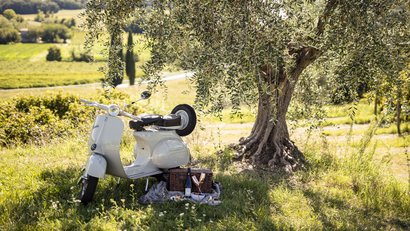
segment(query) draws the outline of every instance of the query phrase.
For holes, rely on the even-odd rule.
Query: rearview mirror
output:
[[[151,95],[152,94],[148,91],[143,91],[141,94],[141,99],[145,99],[144,100],[149,98]]]

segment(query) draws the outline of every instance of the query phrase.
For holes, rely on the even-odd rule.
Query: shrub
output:
[[[30,27],[25,35],[23,36],[24,38],[22,42],[35,43],[36,43],[41,36],[42,32],[42,28],[38,27]]]
[[[13,24],[6,18],[4,16],[0,15],[0,28],[4,29],[5,28],[13,28]]]
[[[58,94],[58,95],[38,97],[22,97],[6,102],[1,105],[0,126],[0,145],[5,146],[16,144],[39,143],[45,142],[51,138],[68,134],[70,129],[77,127],[79,123],[84,123],[87,113],[82,113],[88,108],[82,107],[76,107],[73,105],[78,104],[78,99],[71,95],[66,95]],[[73,110],[78,112],[73,112]]]
[[[0,44],[6,44],[12,42],[19,42],[21,38],[19,33],[18,31],[14,29],[0,28]]]
[[[79,102],[79,97],[72,95],[59,93],[57,94],[49,94],[35,97],[31,96],[23,96],[9,100],[0,103],[0,146],[10,146],[22,144],[42,144],[57,138],[63,138],[75,135],[88,134],[92,122],[95,117],[96,108],[92,107],[87,107],[83,104]],[[129,99],[129,95],[115,91],[111,92],[107,91],[100,94],[101,96],[95,98],[96,101],[106,104],[122,102]],[[138,105],[133,108],[127,110],[135,114],[139,111]]]
[[[4,9],[3,16],[9,20],[10,20],[17,17],[17,15],[14,10],[10,9],[6,9],[5,11]]]
[[[60,49],[58,47],[54,46],[48,49],[48,53],[46,57],[46,60],[49,61],[60,61],[62,60],[61,53]]]
[[[71,28],[75,26],[76,26],[76,22],[75,19],[71,18],[67,19],[63,18],[64,19],[61,19],[59,23],[66,26],[66,27]]]
[[[59,41],[61,39],[63,39],[64,43],[65,43],[67,39],[71,38],[70,30],[64,25],[58,24],[47,24],[43,26],[42,30],[42,34],[41,36],[43,41],[46,42],[51,43],[55,43]]]
[[[72,49],[71,54],[72,61],[81,62],[92,62],[94,59],[92,55],[87,51],[81,52],[80,51],[78,55],[74,49],[73,51]]]
[[[34,21],[39,22],[43,22],[45,19],[45,14],[41,11],[39,11],[36,15],[34,19]]]
[[[21,38],[19,32],[14,28],[12,23],[4,17],[5,16],[0,15],[0,44],[6,44],[12,42],[19,42]]]

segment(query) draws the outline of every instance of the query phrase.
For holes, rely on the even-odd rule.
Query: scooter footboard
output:
[[[85,176],[89,175],[95,177],[100,178],[104,178],[106,172],[107,162],[103,156],[98,154],[94,154],[96,153],[92,154],[88,160],[85,170]]]

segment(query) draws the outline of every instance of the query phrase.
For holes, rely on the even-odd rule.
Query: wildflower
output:
[[[179,215],[181,218],[184,214],[185,213],[180,213]]]
[[[165,215],[163,214],[165,213],[161,212],[159,213],[159,217],[161,217]]]

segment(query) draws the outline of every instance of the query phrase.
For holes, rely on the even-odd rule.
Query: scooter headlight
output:
[[[109,104],[108,113],[109,115],[114,116],[118,116],[120,112],[120,108],[116,105],[112,104],[110,106]]]

